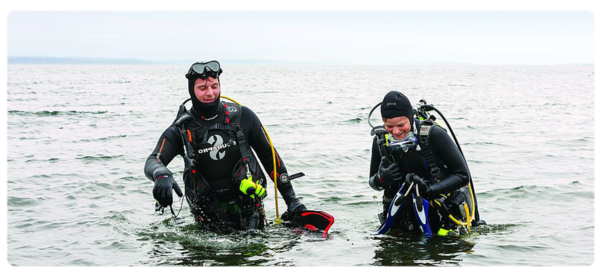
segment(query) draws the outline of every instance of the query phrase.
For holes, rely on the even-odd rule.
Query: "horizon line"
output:
[[[200,60],[186,59],[156,60],[133,58],[117,58],[95,57],[72,57],[50,56],[9,56],[7,58],[7,64],[54,64],[59,65],[82,64],[98,64],[109,65],[113,64],[130,65],[172,65],[187,64],[195,62]],[[350,62],[328,61],[297,61],[275,60],[255,58],[249,59],[219,59],[220,62],[225,62],[235,64],[262,64],[283,65],[287,64],[306,65],[379,65],[395,65],[399,66],[406,65],[451,65],[476,66],[497,65],[497,66],[508,65],[594,65],[594,62],[565,62],[561,63],[557,62],[553,63],[481,63],[453,61],[425,62],[415,62],[411,63],[405,62],[386,62],[364,63]]]

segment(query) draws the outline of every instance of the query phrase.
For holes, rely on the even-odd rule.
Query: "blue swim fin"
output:
[[[407,204],[403,203],[406,199],[406,196],[401,193],[403,189],[404,183],[394,197],[388,208],[387,215],[386,219],[382,225],[381,225],[376,234],[386,234],[391,228],[395,218],[401,207]],[[411,184],[407,192],[412,188]]]
[[[426,200],[419,196],[415,196],[414,193],[412,197],[413,199],[413,204],[416,216],[419,223],[421,229],[427,238],[432,238],[433,235],[428,221],[428,216],[430,203]]]

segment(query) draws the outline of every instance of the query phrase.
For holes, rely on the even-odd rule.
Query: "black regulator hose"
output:
[[[373,112],[376,108],[382,104],[382,102],[379,103],[372,108],[368,115],[368,119],[367,120],[369,125],[373,128],[375,127],[371,124],[370,119]]]

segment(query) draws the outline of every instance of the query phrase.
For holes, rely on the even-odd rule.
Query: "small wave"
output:
[[[25,111],[15,110],[11,110],[7,112],[9,115],[28,116],[34,116],[43,117],[48,116],[69,115],[73,115],[90,114],[94,115],[99,114],[104,114],[109,112],[107,111],[76,111],[72,110],[68,111],[46,111],[48,110],[33,112],[35,111]]]
[[[542,193],[546,190],[542,187],[537,185],[521,185],[515,187],[503,189],[497,189],[486,192],[486,194],[493,195],[498,195],[502,196],[505,195],[521,197],[524,193]]]
[[[557,205],[563,202],[586,200],[593,197],[593,192],[588,190],[581,190],[581,185],[577,180],[570,183],[560,183],[552,185],[522,185],[510,188],[490,190],[486,192],[478,193],[478,197],[488,197],[491,199],[516,199],[516,201],[532,199],[536,199],[543,196],[546,199],[557,200]]]
[[[128,136],[126,135],[121,134],[119,135],[111,136],[99,138],[93,139],[84,139],[73,141],[73,143],[86,142],[106,141],[107,141],[119,138],[124,138]]]
[[[507,146],[507,145],[500,143],[496,142],[480,141],[478,142],[465,142],[460,144],[463,146]]]
[[[85,162],[104,161],[108,161],[114,159],[123,157],[123,155],[118,155],[114,156],[87,156],[75,158]]]
[[[34,199],[28,198],[15,197],[9,196],[7,202],[8,206],[14,206],[12,207],[19,206],[34,206],[39,204],[39,202]]]
[[[362,118],[354,118],[352,119],[347,120],[344,122],[351,123],[360,123],[362,120]]]
[[[516,224],[486,224],[488,225],[476,226],[478,227],[473,227],[473,233],[478,234],[497,233],[502,232],[506,232],[516,227],[520,227]]]

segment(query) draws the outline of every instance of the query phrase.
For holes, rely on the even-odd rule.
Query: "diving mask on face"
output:
[[[408,150],[417,146],[417,139],[413,132],[411,130],[404,139],[400,140],[395,139],[392,134],[386,134],[385,137],[386,140],[385,145],[389,148],[391,152],[398,152],[402,151],[406,153]]]

